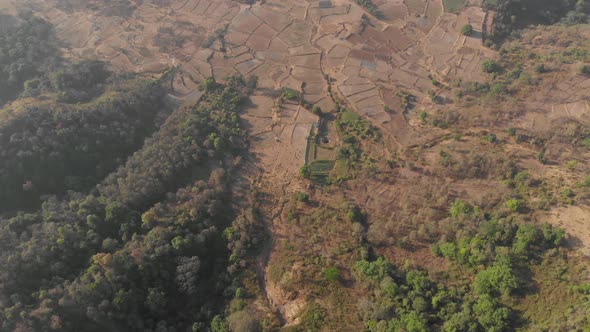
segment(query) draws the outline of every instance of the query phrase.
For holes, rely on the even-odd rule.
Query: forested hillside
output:
[[[528,26],[538,24],[547,25],[559,23],[570,25],[581,24],[590,22],[590,4],[586,1],[580,0],[485,0],[484,5],[497,11],[498,14],[494,21],[494,25],[490,37],[498,43],[505,38],[511,33]]]
[[[0,305],[1,331],[150,331],[183,331],[206,326],[224,304],[225,292],[231,281],[227,274],[229,252],[222,231],[232,223],[233,214],[227,184],[234,166],[233,158],[239,155],[246,144],[236,115],[249,92],[242,78],[230,78],[223,85],[210,80],[203,87],[203,95],[196,105],[180,107],[171,113],[165,95],[165,75],[160,79],[116,75],[104,63],[93,61],[74,63],[60,60],[49,25],[36,17],[20,17],[17,29],[3,31],[1,37],[6,47],[1,60],[4,75],[10,77],[1,88],[7,104],[0,112],[0,214]],[[164,123],[158,125],[158,118],[169,114]]]
[[[227,262],[227,252],[221,231],[231,224],[232,213],[227,208],[229,199],[226,182],[231,168],[231,157],[240,151],[244,143],[236,112],[248,93],[243,80],[234,77],[224,85],[213,83],[197,106],[178,108],[156,133],[116,171],[103,180],[90,194],[71,194],[62,199],[50,198],[44,202],[39,212],[20,213],[14,217],[2,220],[2,246],[0,286],[3,328],[7,330],[29,327],[39,330],[125,331],[174,327],[182,330],[195,323],[206,323],[222,299],[227,280],[223,278]]]
[[[164,111],[163,90],[157,82],[137,79],[113,84],[99,97],[86,103],[78,104],[69,104],[61,102],[36,101],[18,106],[16,110],[10,107],[4,108],[0,127],[0,156],[3,161],[0,165],[0,211],[8,211],[18,208],[38,208],[40,196],[48,194],[62,194],[68,190],[81,191],[89,189],[120,164],[143,143],[143,139],[156,130],[155,118],[158,112]]]
[[[29,80],[28,86],[34,86],[47,79],[47,74],[55,69],[61,61],[57,50],[58,46],[55,37],[52,33],[52,27],[47,22],[29,14],[16,17],[0,15],[0,67],[0,105],[12,100],[17,97],[25,88],[24,84]]]

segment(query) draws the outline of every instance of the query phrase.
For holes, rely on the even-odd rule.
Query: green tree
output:
[[[565,230],[560,228],[554,227],[546,222],[541,228],[543,235],[544,242],[547,247],[559,247],[562,243],[566,236]]]
[[[507,328],[510,314],[510,310],[505,307],[501,307],[497,300],[491,296],[486,294],[480,296],[474,305],[473,310],[478,322],[479,322],[485,331],[495,332],[499,332],[503,331]]]
[[[371,262],[364,260],[358,261],[356,264],[356,268],[359,272],[372,279],[379,281],[388,276],[393,272],[393,265],[386,260],[382,257],[378,257],[375,261]]]
[[[477,293],[482,295],[485,294],[493,295],[504,294],[508,295],[518,286],[518,281],[512,269],[508,264],[497,263],[481,271],[477,274],[475,279],[474,288]]]
[[[203,91],[208,92],[216,88],[217,87],[217,83],[214,77],[208,77],[202,82],[199,88],[199,89]]]
[[[429,331],[428,324],[427,320],[421,315],[415,311],[410,311],[410,312],[402,314],[399,319],[394,319],[389,322],[388,331],[396,331],[419,332],[425,332]]]
[[[463,26],[461,30],[461,33],[466,36],[470,36],[473,32],[473,26],[471,24],[467,24]]]
[[[445,242],[441,244],[440,245],[440,252],[443,257],[453,260],[456,259],[456,251],[457,249],[455,243],[451,242]]]
[[[447,319],[445,321],[443,326],[442,331],[447,332],[474,331],[478,331],[479,327],[473,316],[473,315],[470,303],[466,303],[461,311],[452,315]]]
[[[530,247],[532,245],[539,242],[541,235],[542,235],[538,228],[534,225],[529,224],[525,224],[519,226],[516,233],[515,238],[513,245],[513,249],[516,254],[527,255]]]
[[[211,327],[210,327],[212,332],[229,332],[229,327],[228,325],[222,317],[218,315],[216,315],[211,322]]]

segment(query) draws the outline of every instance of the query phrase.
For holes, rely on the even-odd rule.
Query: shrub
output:
[[[427,116],[428,118],[428,113],[424,111],[422,111],[419,113],[419,117],[422,122],[426,122]]]
[[[508,130],[507,130],[509,135],[511,136],[515,136],[516,134],[516,128],[510,127],[512,128],[508,128]]]
[[[559,247],[562,243],[565,238],[566,234],[564,230],[560,228],[553,227],[552,225],[546,223],[541,227],[544,242],[546,247]]]
[[[361,222],[363,218],[363,215],[361,211],[357,205],[351,204],[348,209],[347,215],[348,219],[352,222]]]
[[[202,91],[210,91],[216,88],[217,87],[217,83],[214,77],[208,77],[202,82],[199,88]]]
[[[505,94],[509,92],[507,87],[505,83],[496,83],[492,85],[490,89],[490,93],[494,95],[500,95]]]
[[[304,165],[300,168],[299,173],[303,178],[309,178],[311,175],[311,170],[309,166],[310,165]]]
[[[339,280],[340,278],[340,273],[337,267],[328,267],[324,272],[325,279],[331,282],[334,282]]]
[[[510,199],[505,203],[506,205],[511,211],[516,212],[520,210],[522,206],[522,202],[520,200],[516,199]]]
[[[428,92],[427,92],[431,100],[431,101],[436,102],[437,98],[436,92],[433,90],[428,90]]]
[[[487,60],[483,62],[482,61],[481,67],[483,72],[488,73],[496,73],[500,71],[500,67],[495,61],[491,60]]]
[[[301,192],[297,192],[295,195],[295,197],[296,201],[301,202],[308,202],[309,200],[309,195],[307,193]]]
[[[461,33],[466,36],[470,36],[473,32],[473,26],[471,24],[467,24],[463,26],[461,30]]]
[[[246,307],[246,303],[243,299],[239,298],[234,298],[234,299],[230,301],[229,306],[228,308],[229,312],[238,312],[242,310]]]
[[[579,73],[586,76],[590,76],[590,65],[588,65],[584,64],[579,67]]]
[[[546,162],[545,157],[545,156],[544,152],[541,151],[537,153],[536,156],[535,156],[538,161],[544,164]]]
[[[536,66],[535,64],[534,71],[539,74],[544,73],[547,71],[544,65],[545,64],[537,64]]]
[[[449,167],[453,165],[453,161],[451,155],[442,150],[439,152],[440,158],[439,162],[442,166],[446,167]]]
[[[578,162],[578,161],[574,159],[575,160],[571,160],[566,163],[566,167],[569,169],[573,169],[577,166]]]
[[[306,306],[301,317],[301,321],[300,325],[304,331],[316,331],[320,329],[324,324],[326,319],[326,310],[317,303],[313,302]]]
[[[455,218],[464,215],[469,214],[472,210],[472,206],[466,202],[460,199],[456,199],[451,206],[450,211],[450,215]]]
[[[496,134],[492,133],[489,133],[485,135],[484,138],[487,142],[494,143],[498,142],[497,141],[497,137]]]
[[[243,310],[245,311],[239,311],[233,313],[227,317],[228,324],[231,331],[259,331],[261,330],[259,321],[256,319],[256,315],[250,312]]]
[[[241,299],[245,298],[245,290],[243,288],[239,287],[238,287],[235,292],[235,298]]]

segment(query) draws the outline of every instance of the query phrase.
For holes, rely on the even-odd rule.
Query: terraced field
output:
[[[395,97],[400,90],[416,95],[426,110],[437,107],[428,101],[427,91],[437,89],[431,82],[432,78],[449,83],[458,79],[474,81],[486,78],[479,68],[482,61],[496,56],[493,51],[482,46],[480,37],[486,14],[477,3],[472,3],[457,14],[445,12],[442,0],[380,1],[375,3],[383,16],[378,20],[354,2],[344,0],[291,2],[275,0],[249,5],[227,0],[191,0],[130,2],[131,12],[125,11],[119,16],[108,16],[102,11],[89,11],[89,7],[68,5],[67,0],[33,1],[13,1],[3,1],[3,6],[16,8],[31,3],[38,7],[43,16],[54,24],[61,39],[68,44],[72,57],[94,57],[109,61],[115,67],[123,71],[158,72],[170,66],[177,66],[181,69],[173,83],[175,96],[185,98],[196,93],[198,82],[211,75],[221,81],[226,77],[236,74],[258,76],[260,88],[273,89],[288,87],[304,92],[305,101],[327,110],[332,109],[333,101],[328,94],[328,78],[333,86],[333,93],[387,132],[399,145],[411,140],[412,130],[384,110],[384,105],[396,111],[401,107]],[[565,111],[575,115],[588,112],[588,106],[579,94],[561,93],[573,85],[590,85],[590,80],[580,77],[574,82],[561,82],[557,89],[539,94],[554,100],[560,100],[558,104],[548,105],[541,102],[535,107],[548,118]],[[460,28],[468,23],[475,27],[475,33],[469,37],[461,35]]]

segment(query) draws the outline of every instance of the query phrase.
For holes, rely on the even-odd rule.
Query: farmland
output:
[[[180,255],[176,279],[197,281],[184,270],[213,266],[206,282],[218,281],[219,306],[203,306],[192,330],[380,331],[391,330],[466,330],[470,321],[474,330],[564,330],[587,327],[590,241],[590,101],[590,28],[588,24],[532,25],[505,39],[491,38],[499,1],[461,0],[322,0],[318,1],[140,0],[0,0],[0,11],[11,16],[30,8],[53,28],[64,61],[103,60],[114,73],[158,81],[166,92],[166,102],[183,110],[175,117],[208,116],[232,127],[221,134],[211,125],[206,136],[190,124],[161,112],[152,116],[172,119],[156,133],[192,128],[196,134],[174,136],[175,144],[198,152],[184,153],[166,165],[186,165],[182,158],[204,160],[185,171],[195,183],[177,191],[155,185],[162,194],[131,214],[138,237],[127,233],[125,228],[98,245],[92,257],[92,271],[108,271],[93,284],[109,283],[111,256],[132,257],[129,265],[149,259],[131,242],[141,238],[154,247],[150,259],[162,253],[199,248],[209,232],[219,232],[219,258],[201,262]],[[115,299],[87,307],[86,316],[108,320],[100,311],[122,306],[131,290],[117,293]],[[45,292],[30,292],[44,305],[29,312],[27,319],[59,320],[42,313],[69,301],[44,300]],[[149,286],[144,315],[152,317],[165,290]],[[147,180],[129,171],[128,179],[149,184],[160,176],[174,189],[173,172],[166,170]],[[28,219],[7,224],[15,238],[29,238]],[[37,103],[36,97],[14,95],[17,99],[5,109],[18,109]],[[231,114],[224,118],[208,107],[227,108],[220,96],[230,96]],[[215,226],[209,224],[209,214],[223,210],[227,215]],[[6,310],[15,321],[22,304],[13,297],[15,309]],[[164,329],[166,324],[146,319],[152,330]],[[108,178],[113,184],[127,170],[123,167]],[[227,195],[217,200],[211,188],[227,190]],[[67,241],[67,226],[54,232]],[[130,154],[129,168],[143,164]],[[124,209],[109,205],[109,217]],[[52,221],[54,211],[44,210],[43,218]],[[88,193],[115,189],[112,183]],[[170,235],[179,229],[173,222],[186,228],[186,233]],[[205,226],[190,226],[198,216]],[[213,202],[205,206],[197,192]],[[94,216],[78,224],[94,225]],[[167,160],[168,151],[159,151],[158,157]],[[143,281],[170,277],[153,275]],[[203,234],[191,238],[194,227]],[[199,243],[189,246],[183,236]],[[19,142],[20,135],[12,135],[10,141]],[[557,310],[543,310],[553,302]]]

